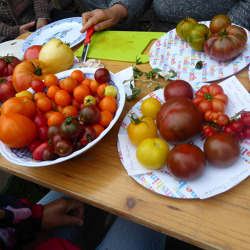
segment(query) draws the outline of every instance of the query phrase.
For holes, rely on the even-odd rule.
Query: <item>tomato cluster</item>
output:
[[[118,106],[117,99],[117,91],[115,87],[108,84],[110,80],[110,73],[105,69],[97,69],[94,79],[87,79],[81,70],[74,70],[69,77],[67,77],[60,81],[55,74],[47,74],[43,81],[39,79],[32,79],[31,86],[36,92],[33,96],[30,92],[25,90],[18,93],[18,96],[13,97],[4,102],[1,108],[1,119],[0,130],[4,131],[0,139],[10,147],[14,145],[16,149],[27,145],[35,160],[52,160],[58,157],[66,156],[70,154],[74,151],[82,148],[95,139],[108,127],[113,118]],[[22,126],[20,117],[15,118],[18,114],[23,118],[23,124],[25,119],[29,119],[32,125],[28,126],[25,132],[17,128]],[[14,137],[22,138],[21,144],[13,143]],[[15,131],[11,131],[11,122],[16,124]],[[13,117],[7,116],[11,113]],[[10,138],[10,134],[15,136]]]

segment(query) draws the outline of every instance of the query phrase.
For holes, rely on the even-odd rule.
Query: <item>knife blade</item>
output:
[[[84,46],[81,59],[81,62],[85,62],[86,60],[88,50],[89,44],[91,41],[91,39],[90,39],[94,32],[94,26],[90,27],[87,31],[86,38],[85,36],[84,42]]]

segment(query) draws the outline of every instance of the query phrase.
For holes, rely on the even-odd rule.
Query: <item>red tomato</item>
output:
[[[12,75],[8,76],[4,77],[6,78],[1,78],[0,81],[0,102],[4,102],[10,98],[15,96],[16,92],[13,86],[12,81]]]
[[[0,60],[0,77],[12,75],[15,67],[20,63],[21,63],[21,59],[20,61],[17,57],[6,55],[8,56],[1,57]]]
[[[30,47],[25,51],[24,56],[24,60],[23,58],[24,62],[26,60],[37,59],[37,60],[39,59],[39,55],[40,51],[43,46],[41,45],[34,45]]]
[[[11,113],[9,114],[5,114],[0,116],[0,140],[8,146],[12,148],[20,148],[29,145],[37,136],[37,129],[35,124],[29,118],[25,116],[20,114]]]
[[[95,80],[99,83],[105,83],[109,81],[110,81],[110,74],[108,70],[104,68],[100,68],[96,70],[94,76]]]
[[[207,161],[217,167],[224,168],[230,166],[236,162],[240,154],[240,146],[238,141],[234,139],[235,138],[231,135],[226,133],[218,133],[213,135],[206,140],[204,144],[204,151]]]
[[[226,106],[228,103],[228,98],[226,94],[225,95],[223,89],[220,85],[216,84],[211,84],[209,85],[205,85],[200,88],[195,94],[196,97],[193,99],[193,103],[200,109],[203,114],[207,111],[210,110],[217,112],[221,112],[224,113],[225,111]]]
[[[165,102],[157,114],[156,118],[157,126],[161,135],[166,141],[170,143],[175,144],[183,143],[191,139],[201,131],[202,124],[203,120],[202,114],[198,108],[194,105],[192,101],[186,98],[179,97],[173,98]]]
[[[190,144],[180,144],[171,149],[167,160],[167,166],[170,172],[176,177],[180,179],[188,181],[191,180],[195,179],[202,175],[205,169],[206,163],[206,159],[204,154],[202,150],[198,147],[194,145]]]
[[[206,41],[204,45],[204,49],[207,54],[214,59],[218,61],[228,61],[236,57],[237,56],[245,49],[247,41],[247,34],[244,28],[233,25],[231,25],[224,30],[224,29],[219,32],[220,33],[215,33],[208,39]]]
[[[193,99],[193,89],[191,85],[187,82],[183,80],[175,80],[166,85],[166,86],[164,89],[164,97],[166,101],[172,98],[177,97],[182,97],[187,98],[191,100]]]

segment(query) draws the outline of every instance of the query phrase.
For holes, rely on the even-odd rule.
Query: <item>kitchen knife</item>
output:
[[[91,41],[91,39],[90,39],[94,32],[94,26],[93,26],[87,30],[87,32],[84,42],[84,48],[82,53],[81,62],[85,62],[86,60],[88,50],[89,44]]]

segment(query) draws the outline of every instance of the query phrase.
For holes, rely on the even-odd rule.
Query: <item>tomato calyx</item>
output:
[[[12,63],[14,61],[14,57],[12,56],[6,55],[8,56],[2,57],[0,57],[2,59],[8,64]]]
[[[7,79],[5,78],[0,78],[0,84],[3,83],[7,82]]]
[[[227,30],[226,29],[222,29],[219,33],[220,38],[221,37],[224,36],[227,36],[229,34]]]
[[[145,116],[138,118],[134,118],[132,114],[129,118],[130,118],[132,124],[137,125],[141,123],[145,123],[149,128],[149,126],[146,121],[142,121],[145,117]]]
[[[204,92],[204,98],[208,99],[206,100],[208,101],[212,101],[213,99],[213,95],[206,92]]]
[[[33,64],[34,70],[34,74],[38,76],[41,76],[42,74],[42,68],[38,66],[35,66],[33,62],[31,61],[32,66]]]

